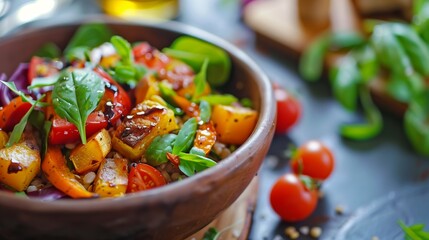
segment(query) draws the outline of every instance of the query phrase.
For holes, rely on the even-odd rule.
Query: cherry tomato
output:
[[[0,107],[0,128],[3,130],[8,131],[12,131],[15,125],[19,122],[32,106],[31,104],[27,102],[23,102],[21,97],[17,97],[13,99],[12,99],[10,103],[4,107]]]
[[[135,62],[143,64],[149,68],[151,69],[158,70],[165,67],[170,61],[170,58],[166,55],[154,48],[149,44],[147,42],[143,42],[133,47],[133,53],[135,61]]]
[[[47,58],[43,58],[35,56],[34,55],[31,59],[29,67],[28,76],[28,83],[31,84],[34,78],[41,77],[45,77],[58,73],[62,66],[62,62],[54,60]]]
[[[318,192],[316,188],[310,189],[306,187],[301,179],[296,175],[291,173],[287,173],[279,178],[272,187],[270,195],[270,201],[272,208],[283,220],[291,222],[303,220],[309,216],[315,209],[317,205],[318,199]]]
[[[127,192],[129,193],[141,191],[150,189],[161,186],[166,184],[166,181],[160,171],[153,167],[147,164],[141,163],[132,166],[129,174]]]
[[[319,141],[312,140],[300,146],[297,151],[292,158],[290,163],[294,173],[306,175],[316,179],[323,180],[327,179],[333,171],[335,163],[333,154],[329,148]]]
[[[300,117],[301,113],[301,106],[299,101],[288,92],[284,89],[276,84],[274,84],[274,95],[276,100],[277,106],[277,116],[276,133],[285,133],[290,130],[291,127],[294,126]]]

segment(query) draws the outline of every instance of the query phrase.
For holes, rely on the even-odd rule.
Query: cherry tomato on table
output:
[[[136,192],[145,190],[150,189],[161,186],[166,184],[166,181],[160,171],[153,167],[147,164],[141,163],[132,166],[129,174],[127,192],[128,193]]]
[[[301,113],[301,107],[300,103],[296,98],[283,88],[278,85],[274,83],[273,85],[274,91],[274,95],[276,100],[277,106],[277,116],[276,133],[285,133],[289,131],[291,127],[295,125],[300,117]]]
[[[315,186],[313,187],[307,187],[303,182],[297,175],[291,173],[287,173],[282,176],[276,181],[271,190],[270,197],[270,202],[273,209],[283,220],[291,222],[303,220],[309,216],[315,209],[317,205],[318,199],[318,191]]]
[[[290,162],[293,172],[297,174],[303,174],[311,177],[315,179],[324,180],[328,178],[332,172],[335,164],[334,157],[330,149],[323,144],[322,142],[313,140],[306,143],[300,146]]]

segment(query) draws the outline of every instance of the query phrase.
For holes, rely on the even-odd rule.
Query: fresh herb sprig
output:
[[[8,147],[10,147],[16,143],[18,143],[20,140],[24,131],[28,121],[34,109],[44,97],[44,94],[42,97],[33,103],[31,107],[27,112],[22,118],[19,123],[15,125],[5,146]]]
[[[109,71],[112,75],[118,82],[123,84],[127,84],[131,86],[135,86],[143,77],[148,71],[148,69],[142,65],[134,63],[134,58],[132,48],[130,43],[125,39],[120,36],[114,35],[110,41],[120,57],[120,62],[115,65],[113,71]]]
[[[191,118],[185,122],[177,135],[173,134],[169,134],[158,136],[152,141],[147,150],[145,156],[150,164],[159,165],[168,161],[167,152],[179,158],[179,168],[186,176],[191,176],[198,172],[199,172],[216,165],[216,162],[204,156],[201,153],[193,151],[192,147],[197,129],[198,124],[195,118]]]
[[[424,224],[417,224],[409,226],[407,226],[401,221],[398,222],[405,235],[404,238],[406,240],[429,240],[429,232],[427,232],[424,230],[425,226]]]
[[[320,79],[326,53],[331,50],[340,50],[346,53],[329,72],[334,95],[343,107],[354,112],[360,102],[366,117],[366,122],[361,124],[348,124],[341,126],[340,133],[347,138],[358,140],[363,140],[375,137],[381,132],[383,124],[380,112],[372,102],[370,94],[370,82],[381,74],[383,78],[387,78],[386,87],[386,92],[399,102],[411,105],[405,114],[404,128],[411,143],[418,152],[429,157],[429,131],[424,126],[422,119],[429,117],[429,101],[424,100],[428,94],[423,79],[429,76],[429,68],[425,65],[429,60],[429,0],[419,0],[414,2],[414,18],[410,24],[396,22],[372,21],[368,24],[364,24],[370,36],[366,39],[358,34],[340,33],[326,33],[315,41],[302,56],[300,64],[300,72],[303,78],[312,81]]]
[[[86,121],[90,113],[97,107],[98,103],[103,95],[105,90],[104,82],[98,75],[91,71],[84,69],[77,69],[70,71],[66,69],[61,74],[58,80],[54,85],[52,96],[52,102],[55,112],[61,117],[66,119],[75,125],[79,131],[82,143],[86,144],[86,131],[85,127]]]

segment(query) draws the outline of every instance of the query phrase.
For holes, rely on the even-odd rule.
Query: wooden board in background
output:
[[[327,24],[320,26],[313,26],[304,24],[301,20],[298,13],[298,1],[304,0],[261,0],[253,2],[246,7],[244,11],[244,21],[256,34],[256,43],[259,47],[273,51],[277,53],[282,53],[285,57],[294,59],[298,64],[298,58],[314,39],[322,33],[328,31],[334,32],[347,31],[359,31],[361,28],[361,18],[354,8],[351,0],[330,0],[330,14]],[[370,87],[373,98],[376,104],[388,111],[400,116],[404,113],[407,107],[404,103],[400,103],[387,94],[385,86],[387,81],[383,76],[379,76],[371,83]],[[326,67],[332,66],[339,57],[332,54],[327,56]],[[322,0],[312,0],[315,1],[324,1]]]

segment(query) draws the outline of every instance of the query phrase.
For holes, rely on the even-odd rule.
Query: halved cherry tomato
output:
[[[137,192],[154,188],[161,186],[166,184],[166,181],[160,171],[153,167],[147,164],[141,163],[137,163],[139,164],[132,165],[130,170],[128,182],[127,193]]]
[[[303,220],[309,216],[315,209],[317,205],[318,199],[318,192],[316,188],[309,189],[297,175],[288,173],[279,178],[272,187],[270,195],[270,202],[273,209],[283,220],[291,222]]]
[[[106,83],[106,90],[104,95],[101,100],[97,109],[88,116],[86,124],[86,133],[89,137],[109,125],[114,125],[121,117],[126,115],[130,112],[131,106],[131,101],[126,91],[105,72],[99,68],[93,69]],[[76,126],[66,120],[61,118],[56,114],[51,106],[46,109],[47,119],[52,119],[52,127],[49,136],[49,144],[64,144],[76,142],[80,140],[80,135]],[[47,96],[49,102],[50,96],[48,93]]]
[[[31,84],[34,78],[41,77],[45,77],[58,73],[62,66],[62,63],[58,61],[47,58],[43,58],[35,56],[34,55],[31,59],[29,67],[28,76],[28,83]]]
[[[170,58],[166,55],[154,48],[149,44],[147,42],[143,42],[133,47],[133,53],[135,61],[135,62],[143,64],[149,68],[155,70],[159,70],[164,67],[170,62]]]
[[[276,133],[285,133],[290,130],[291,127],[294,126],[300,117],[301,113],[301,106],[298,100],[294,97],[288,92],[277,84],[273,84],[274,90],[274,94],[277,104],[277,116]]]
[[[324,180],[328,178],[332,172],[335,164],[334,157],[330,149],[323,144],[319,141],[312,140],[300,146],[290,162],[293,172],[297,174],[303,174],[319,180]]]
[[[12,99],[10,103],[9,104],[5,106],[0,108],[0,129],[1,129],[8,132],[13,130],[14,127],[22,118],[28,111],[31,107],[32,106],[31,104],[27,102],[23,102],[21,97],[17,97],[13,99]]]

